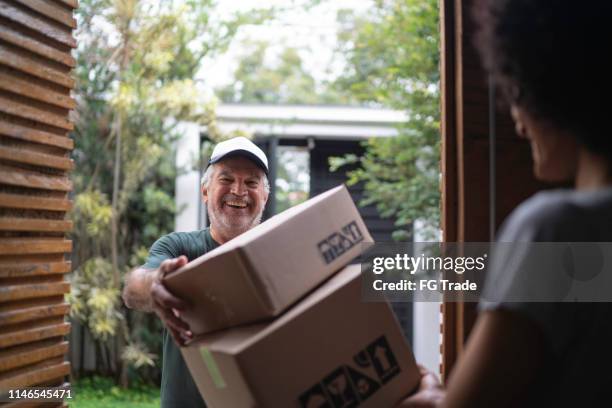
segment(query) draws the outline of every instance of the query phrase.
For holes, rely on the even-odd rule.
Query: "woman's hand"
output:
[[[429,371],[424,367],[419,365],[419,369],[421,374],[421,379],[418,387],[415,393],[401,402],[396,408],[432,408],[440,405],[445,395],[445,392],[439,380],[435,374]]]

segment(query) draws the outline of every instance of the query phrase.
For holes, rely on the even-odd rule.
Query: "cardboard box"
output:
[[[198,337],[181,351],[199,390],[210,408],[274,407],[365,407],[390,408],[415,389],[420,377],[415,361],[387,302],[365,303],[361,301],[360,266],[352,265],[344,269],[273,322],[240,327]]]
[[[193,307],[181,315],[189,324],[193,333],[199,334],[271,318],[279,314],[361,253],[373,241],[345,186],[339,186],[283,212],[188,264],[165,278],[164,282],[171,292],[191,303]]]

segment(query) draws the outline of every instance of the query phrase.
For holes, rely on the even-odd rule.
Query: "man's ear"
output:
[[[203,201],[206,205],[208,201],[208,194],[207,187],[204,185],[202,185],[201,188],[201,192],[203,200]]]

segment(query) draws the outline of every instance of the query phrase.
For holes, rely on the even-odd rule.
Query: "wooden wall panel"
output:
[[[68,134],[74,127],[68,113],[77,106],[71,92],[75,84],[71,71],[77,64],[70,51],[77,45],[72,33],[77,24],[72,14],[77,6],[76,0],[0,0],[0,389],[30,386],[66,386],[71,365],[66,361],[68,344],[65,338],[71,328],[66,318],[70,308],[63,297],[71,290],[65,276],[71,269],[68,255],[73,245],[65,236],[73,227],[66,213],[73,207],[69,195],[72,188],[69,173],[73,166],[70,153],[74,145]],[[15,403],[14,406],[36,406],[36,403]]]

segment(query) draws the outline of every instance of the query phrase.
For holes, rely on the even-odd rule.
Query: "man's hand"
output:
[[[418,387],[415,393],[400,403],[396,408],[434,408],[439,406],[444,398],[445,392],[437,376],[422,366],[419,365],[419,369],[421,374],[421,379]]]
[[[165,325],[178,345],[183,346],[187,340],[191,339],[193,336],[188,324],[181,319],[181,312],[188,308],[186,303],[169,292],[162,282],[163,277],[181,267],[187,263],[187,259],[184,255],[180,257],[163,261],[160,266],[156,277],[151,286],[151,295],[153,311],[158,315]]]

